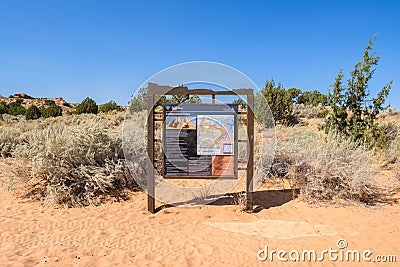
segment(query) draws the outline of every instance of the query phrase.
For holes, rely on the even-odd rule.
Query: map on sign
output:
[[[213,115],[197,115],[197,153],[200,155],[234,155],[234,141],[235,119],[234,115]]]

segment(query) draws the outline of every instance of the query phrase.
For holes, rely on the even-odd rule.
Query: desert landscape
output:
[[[125,111],[114,111],[96,114],[66,115],[58,117],[27,121],[24,117],[4,114],[0,128],[2,155],[0,162],[2,185],[0,193],[1,209],[1,266],[213,266],[263,266],[273,264],[279,266],[297,265],[302,266],[365,266],[365,261],[328,260],[302,260],[285,262],[278,259],[276,254],[262,262],[258,257],[258,252],[267,246],[270,251],[314,250],[318,253],[329,248],[338,249],[337,240],[345,239],[348,250],[372,251],[370,266],[395,266],[400,250],[397,245],[400,237],[398,190],[400,182],[398,174],[398,147],[392,145],[383,152],[375,152],[371,159],[378,168],[373,172],[374,178],[387,192],[383,202],[378,201],[369,203],[338,198],[330,201],[312,201],[300,193],[292,178],[280,177],[279,168],[285,159],[280,153],[287,153],[286,149],[297,150],[284,145],[294,144],[304,136],[311,134],[322,135],[318,128],[323,121],[315,107],[299,106],[295,112],[301,122],[293,126],[278,126],[276,130],[277,140],[277,151],[272,173],[254,194],[255,210],[244,212],[245,199],[244,192],[245,181],[241,180],[233,191],[215,202],[205,206],[183,207],[171,207],[158,202],[156,215],[147,212],[147,194],[128,182],[123,185],[95,192],[90,202],[85,197],[66,199],[66,195],[75,193],[70,191],[58,193],[48,188],[58,186],[50,181],[31,176],[32,163],[24,147],[35,140],[38,149],[42,149],[39,141],[41,137],[50,148],[50,142],[57,142],[51,134],[47,137],[40,135],[45,130],[59,131],[60,127],[66,127],[70,139],[78,143],[71,143],[73,151],[80,151],[82,134],[99,138],[99,132],[110,136],[121,131]],[[400,121],[400,112],[390,109],[381,113],[379,120],[392,123],[394,128]],[[36,166],[37,175],[57,175],[62,169],[48,170],[42,166]],[[178,181],[182,185],[191,186],[200,181]],[[378,255],[388,256],[384,259],[391,262],[375,262]],[[100,125],[102,129],[92,130],[93,124]],[[27,139],[26,133],[36,134],[33,138]],[[51,148],[48,153],[60,153]],[[304,144],[298,143],[301,148],[307,150]],[[94,176],[103,170],[94,170]],[[80,132],[76,132],[75,125],[79,126]],[[58,132],[61,140],[65,134]]]
[[[0,252],[0,267],[67,266],[101,267],[116,266],[182,267],[297,266],[400,266],[400,49],[400,1],[316,1],[312,0],[258,1],[133,1],[87,0],[83,1],[25,0],[0,0]]]

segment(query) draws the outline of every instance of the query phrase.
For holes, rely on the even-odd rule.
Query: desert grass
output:
[[[18,174],[19,179],[25,182],[30,195],[42,197],[46,203],[55,203],[70,206],[79,206],[100,203],[103,195],[116,195],[124,188],[134,188],[135,184],[126,167],[122,149],[121,130],[113,129],[123,122],[124,114],[119,114],[98,116],[85,114],[46,119],[33,122],[28,122],[21,119],[8,121],[4,127],[5,129],[0,136],[8,141],[12,149],[4,146],[1,151],[5,150],[22,164],[15,163],[12,167],[14,172]],[[18,134],[14,135],[17,140],[9,139],[15,129],[19,130]]]
[[[398,120],[400,117],[400,111],[395,109],[395,108],[388,107],[388,108],[380,112],[378,116],[378,119],[387,120],[389,119],[389,121],[398,121]]]
[[[385,163],[388,164],[395,164],[400,162],[400,130],[399,132],[398,130],[397,135],[391,143],[388,148],[385,152]]]
[[[305,118],[309,119],[316,118],[325,118],[327,115],[330,108],[330,107],[323,106],[320,104],[317,106],[308,105],[300,104],[296,104],[293,111],[294,116],[301,118]]]
[[[10,166],[16,178],[26,184],[30,196],[35,196],[50,204],[55,203],[70,206],[80,206],[101,203],[103,196],[117,195],[125,189],[132,189],[136,186],[134,179],[142,186],[146,186],[146,112],[130,114],[124,122],[125,112],[111,112],[97,115],[89,114],[73,115],[29,121],[20,116],[16,117],[5,114],[0,122],[0,156],[5,157],[15,157],[15,163]],[[378,169],[382,166],[376,158],[378,152],[387,161],[394,174],[400,179],[400,139],[393,129],[399,129],[390,124],[388,128],[394,137],[389,147],[382,151],[370,150],[336,134],[326,135],[310,126],[277,127],[277,138],[276,153],[271,169],[265,170],[265,181],[276,185],[281,184],[300,191],[300,197],[311,203],[344,201],[350,203],[363,203],[369,205],[390,201],[391,193],[388,186],[375,180]],[[122,142],[122,122],[129,123],[130,127],[125,127],[124,132],[129,138]],[[270,151],[270,149],[256,148],[256,151]],[[238,201],[243,202],[241,196]]]
[[[307,201],[311,203],[322,202],[332,202],[361,203],[369,205],[388,202],[391,194],[388,186],[376,181],[375,177],[378,166],[373,162],[374,152],[364,147],[336,134],[325,135],[306,131],[291,135],[287,135],[278,142],[274,162],[271,169],[270,179],[275,179],[277,178],[290,180],[293,187],[300,189],[300,196]]]
[[[398,183],[398,187],[400,188],[400,132],[399,130],[397,137],[391,144],[387,152],[385,153],[387,161],[388,162],[394,165],[393,170],[395,177],[396,178]]]
[[[399,182],[400,180],[400,165],[399,164],[395,167],[394,171],[395,175],[395,177]]]
[[[246,208],[247,201],[246,194],[245,192],[239,192],[234,198],[234,204],[238,206],[239,206],[239,207],[243,212]]]
[[[21,143],[21,136],[22,132],[21,129],[17,128],[13,128],[4,126],[0,126],[0,157],[11,157],[11,154],[14,150],[17,145]]]
[[[132,114],[128,113],[126,118],[124,122],[123,133],[123,141],[122,146],[126,163],[129,169],[131,174],[137,183],[143,188],[147,188],[147,176],[146,167],[148,163],[147,144],[146,126],[147,120],[147,114],[146,110],[141,112],[137,112]],[[156,148],[160,154],[161,151],[161,146],[158,145]]]

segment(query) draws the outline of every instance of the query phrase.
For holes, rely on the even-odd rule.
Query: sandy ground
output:
[[[297,199],[293,200],[291,191],[259,189],[255,194],[255,202],[258,207],[254,213],[241,212],[241,207],[233,204],[230,198],[223,199],[214,204],[198,207],[177,207],[163,208],[153,215],[146,211],[147,198],[143,192],[133,193],[131,200],[123,202],[110,202],[97,207],[69,208],[44,207],[41,203],[19,198],[2,187],[0,191],[0,266],[250,266],[396,266],[396,263],[364,263],[362,257],[359,263],[336,260],[330,260],[327,254],[323,262],[304,261],[292,262],[287,254],[288,262],[280,262],[276,254],[264,261],[260,261],[256,256],[259,250],[268,246],[268,250],[284,250],[288,253],[293,250],[298,250],[300,254],[305,250],[315,250],[319,257],[323,250],[333,249],[340,250],[336,242],[340,239],[346,239],[348,246],[341,251],[360,250],[361,256],[365,249],[373,252],[370,257],[373,261],[377,255],[395,255],[400,262],[400,210],[398,204],[376,208],[354,207],[312,207]]]

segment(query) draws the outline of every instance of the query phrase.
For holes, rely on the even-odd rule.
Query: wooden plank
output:
[[[176,87],[167,86],[163,86],[153,83],[148,83],[148,88],[149,94],[158,95],[246,95],[251,94],[253,93],[253,89],[244,88],[238,89],[233,89],[230,91],[226,90],[222,91],[218,91],[207,89],[190,89],[187,87],[182,86]]]
[[[233,176],[217,176],[213,175],[207,176],[197,176],[193,175],[177,176],[171,176],[165,175],[164,178],[170,180],[177,180],[182,179],[191,180],[189,179],[198,180],[208,180],[212,179],[231,180],[237,179],[239,177]]]
[[[248,141],[249,141],[248,146],[248,151],[249,155],[248,162],[246,180],[246,210],[253,210],[253,179],[254,157],[254,114],[253,110],[254,106],[254,95],[250,93],[247,97],[247,121],[248,121],[247,125]]]
[[[234,174],[237,178],[238,174],[238,148],[238,138],[239,140],[238,133],[238,129],[239,125],[238,120],[238,116],[239,115],[235,114],[234,119]]]
[[[147,191],[148,197],[148,211],[154,214],[155,212],[155,200],[154,196],[155,191],[154,174],[154,121],[154,111],[153,107],[154,101],[154,94],[148,94],[148,98],[147,105],[148,109],[147,136],[147,150],[149,158],[147,169],[147,181],[148,193]],[[151,88],[148,89],[151,91]]]

